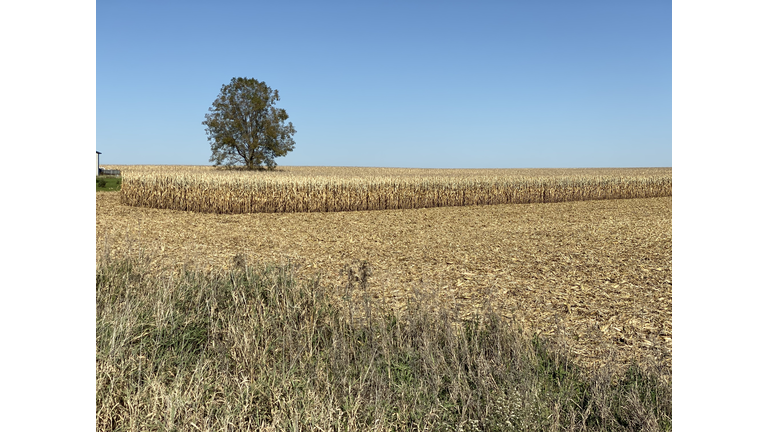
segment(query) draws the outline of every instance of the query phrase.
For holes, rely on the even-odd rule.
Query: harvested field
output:
[[[377,306],[397,311],[416,298],[453,307],[459,317],[467,317],[488,302],[503,316],[521,323],[527,330],[562,339],[582,365],[597,365],[613,355],[621,361],[662,361],[671,367],[672,267],[672,197],[572,202],[323,213],[282,213],[216,214],[134,207],[121,204],[118,192],[97,192],[97,252],[111,256],[144,253],[157,269],[185,265],[205,270],[232,266],[234,257],[240,253],[251,265],[263,262],[294,263],[300,276],[319,276],[321,283],[335,288],[340,299],[347,294],[345,268],[366,260],[373,270],[367,293]],[[358,302],[365,293],[351,292],[351,297]]]
[[[672,196],[671,169],[659,168],[635,169],[481,169],[467,170],[376,168],[287,167],[275,172],[258,172],[197,167],[120,166],[124,179],[121,194],[121,203],[134,206],[225,214],[256,213],[324,212],[411,209],[455,206],[562,202],[607,199],[642,198]]]

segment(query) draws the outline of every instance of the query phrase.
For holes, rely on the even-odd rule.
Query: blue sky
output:
[[[295,151],[277,161],[278,165],[381,166],[442,168],[617,167],[672,166],[672,10],[670,1],[628,2],[605,1],[493,2],[118,2],[96,1],[96,137],[103,164],[209,164],[211,150],[201,121],[222,87],[234,77],[254,77],[280,92],[279,106],[286,109],[297,131]]]
[[[768,63],[764,59],[768,5],[763,0],[708,1],[674,0],[671,42],[669,3],[637,2],[634,10],[621,9],[630,2],[590,3],[590,10],[573,10],[567,3],[548,0],[549,10],[533,10],[528,2],[507,6],[418,8],[405,5],[385,11],[303,6],[280,10],[264,7],[172,8],[132,2],[118,8],[93,0],[64,1],[0,2],[1,78],[4,167],[0,172],[6,201],[22,211],[5,211],[3,286],[24,288],[6,290],[0,324],[8,329],[38,318],[21,332],[7,332],[5,344],[26,355],[5,358],[13,397],[3,403],[5,429],[28,429],[30,417],[51,430],[63,423],[94,429],[93,288],[94,248],[93,148],[101,149],[106,163],[207,163],[210,151],[200,122],[222,85],[235,76],[252,76],[278,88],[298,130],[296,150],[279,164],[429,166],[561,166],[669,166],[674,159],[674,241],[675,423],[686,430],[756,430],[766,422],[759,415],[766,399],[755,393],[768,385],[766,375],[755,374],[764,364],[759,341],[765,338],[765,253],[759,252],[768,241],[763,204],[754,196],[764,182],[768,108]],[[41,418],[37,407],[26,402],[38,397],[42,385],[55,401]],[[711,349],[713,339],[740,349],[739,367],[734,369],[732,349]],[[701,380],[713,370],[729,370],[722,379]],[[581,127],[581,141],[575,139],[574,125]],[[713,392],[735,397],[711,398]],[[378,141],[391,147],[376,149]]]

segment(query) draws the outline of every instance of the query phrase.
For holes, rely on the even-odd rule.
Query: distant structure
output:
[[[121,174],[120,170],[109,170],[101,169],[99,166],[99,155],[103,153],[96,151],[97,159],[97,170],[96,175],[107,175],[120,176]]]

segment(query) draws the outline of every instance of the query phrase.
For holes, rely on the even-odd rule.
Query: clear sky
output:
[[[760,430],[768,383],[761,341],[765,339],[765,246],[768,242],[768,226],[760,193],[765,182],[768,105],[768,63],[766,55],[768,3],[763,0],[714,1],[674,0],[670,26],[670,2],[521,1],[510,6],[417,8],[405,5],[382,11],[307,5],[278,10],[261,7],[173,7],[123,1],[123,8],[93,0],[31,2],[0,2],[0,93],[2,97],[3,191],[3,312],[4,344],[17,354],[3,358],[5,397],[0,407],[5,430],[28,430],[31,418],[39,429],[55,429],[63,424],[94,431],[93,407],[95,310],[93,286],[96,203],[93,186],[93,149],[100,149],[105,163],[208,163],[209,149],[201,122],[222,85],[235,76],[252,76],[278,89],[297,129],[297,150],[278,164],[429,166],[674,166],[674,418],[679,430]],[[50,401],[43,417],[37,404],[41,387]],[[532,10],[530,4],[548,3],[548,10]]]
[[[280,165],[374,166],[442,168],[619,167],[672,166],[672,1],[555,1],[515,1],[455,2],[419,1],[368,2],[96,1],[96,142],[104,164],[209,164],[211,153],[202,120],[223,86],[234,77],[257,78],[281,93],[277,106],[286,109],[296,130],[294,151],[275,161]]]

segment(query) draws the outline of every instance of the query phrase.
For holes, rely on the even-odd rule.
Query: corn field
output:
[[[664,197],[672,194],[672,168],[590,169],[469,169],[460,170],[440,169],[368,168],[284,167],[272,172],[229,170],[198,166],[119,166],[124,176],[120,196],[121,203],[126,205],[221,214],[299,212],[331,212],[528,203],[546,203],[609,199]]]

